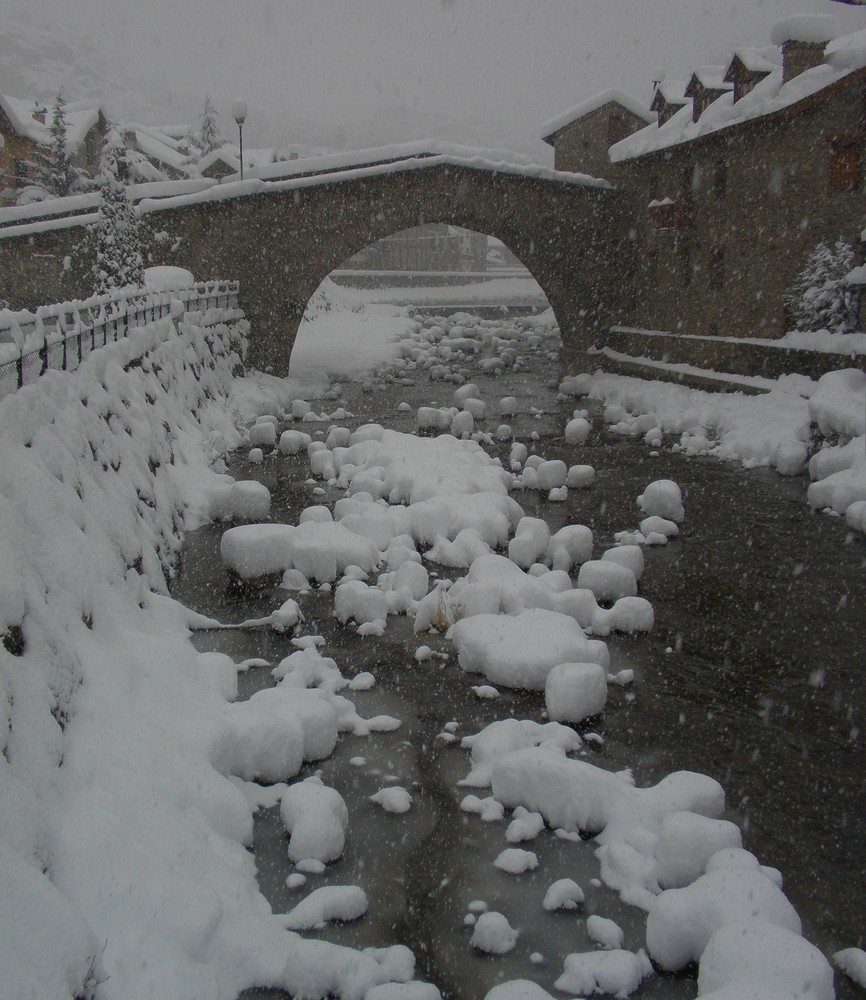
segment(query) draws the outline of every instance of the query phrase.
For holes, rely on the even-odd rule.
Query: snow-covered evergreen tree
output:
[[[34,177],[34,183],[28,185],[18,202],[23,204],[55,197],[62,197],[93,190],[95,186],[93,179],[87,171],[73,164],[69,143],[69,125],[66,112],[66,102],[60,90],[55,100],[47,126],[50,141],[39,148],[35,161],[29,161]]]
[[[856,310],[857,290],[845,283],[845,278],[854,266],[855,256],[853,248],[841,239],[832,246],[824,240],[810,253],[805,265],[784,298],[797,329],[810,331],[827,330],[833,333],[847,333],[854,330],[856,323]]]
[[[61,197],[71,194],[75,188],[77,173],[72,164],[68,146],[68,125],[66,117],[66,102],[60,90],[55,98],[48,130],[51,136],[51,143],[48,166],[47,186],[50,192],[56,196]]]
[[[188,162],[195,163],[213,151],[221,148],[228,144],[228,140],[221,131],[216,121],[216,111],[210,101],[209,96],[205,97],[204,112],[199,116],[199,127],[188,136],[190,151]]]
[[[99,215],[95,230],[96,258],[93,270],[97,294],[103,294],[111,290],[131,285],[139,286],[143,285],[143,261],[136,210],[127,195],[129,168],[126,157],[126,150],[121,134],[112,128],[107,135],[102,154],[99,183],[100,197]]]

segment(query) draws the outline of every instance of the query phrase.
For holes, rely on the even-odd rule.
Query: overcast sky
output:
[[[722,62],[735,46],[768,44],[771,25],[784,17],[801,12],[835,13],[843,33],[866,27],[866,7],[849,7],[826,0],[25,0],[0,0],[4,37],[0,42],[0,88],[15,95],[48,97],[62,83],[68,100],[101,99],[115,116],[173,122],[194,120],[209,93],[226,134],[235,135],[229,111],[233,98],[244,98],[250,110],[245,136],[247,144],[285,147],[293,143],[356,147],[431,136],[486,147],[511,148],[544,156],[547,148],[536,140],[541,124],[603,89],[619,86],[648,103],[652,76],[662,68],[670,79],[682,78],[698,65]]]

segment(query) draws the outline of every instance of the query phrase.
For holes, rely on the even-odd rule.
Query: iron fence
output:
[[[182,289],[163,292],[151,292],[141,289],[118,292],[83,300],[39,307],[35,312],[0,310],[0,397],[36,380],[48,370],[74,371],[91,352],[127,336],[130,331],[177,313],[176,301],[182,303],[184,312],[203,312],[209,309],[229,309],[238,307],[239,282],[235,281],[209,281]]]

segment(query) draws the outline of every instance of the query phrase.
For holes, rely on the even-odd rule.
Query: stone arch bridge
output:
[[[435,155],[398,162],[274,182],[252,181],[218,185],[196,195],[142,203],[142,233],[153,263],[178,265],[190,269],[198,280],[229,278],[240,280],[241,303],[251,323],[249,364],[284,376],[306,303],[327,275],[353,254],[386,236],[425,223],[453,224],[498,238],[518,256],[541,286],[556,314],[564,340],[563,363],[571,366],[612,322],[628,322],[633,258],[628,209],[621,194],[605,183],[540,168],[530,169]],[[85,237],[84,218],[0,230],[0,296],[26,306],[90,294],[92,252]]]

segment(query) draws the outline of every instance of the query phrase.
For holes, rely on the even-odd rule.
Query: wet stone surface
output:
[[[594,465],[596,482],[557,504],[530,490],[513,494],[528,515],[543,516],[552,527],[583,522],[594,531],[596,555],[612,544],[615,531],[635,529],[641,516],[634,500],[653,479],[673,478],[683,490],[686,517],[680,536],[668,546],[647,548],[640,593],[654,604],[656,624],[650,635],[608,637],[612,672],[631,667],[636,675],[632,687],[611,687],[605,714],[580,730],[598,732],[604,743],[587,742],[585,758],[613,771],[629,766],[642,787],[679,768],[704,772],[721,781],[747,848],[784,874],[786,892],[803,920],[805,935],[826,954],[862,942],[866,809],[863,762],[866,545],[838,519],[810,513],[804,502],[806,481],[670,453],[668,441],[657,456],[642,442],[607,434],[596,402],[556,400],[557,364],[540,354],[525,372],[472,376],[492,411],[501,396],[518,395],[523,413],[511,420],[515,436],[543,457]],[[368,669],[377,679],[370,692],[347,692],[363,717],[385,713],[401,719],[400,729],[363,738],[342,735],[333,756],[299,775],[317,773],[344,796],[351,817],[344,856],[297,891],[285,887],[292,870],[278,809],[259,810],[254,847],[261,888],[276,912],[284,912],[320,885],[361,885],[370,900],[369,914],[355,923],[329,925],[314,936],[357,947],[406,943],[417,956],[416,976],[435,982],[448,998],[474,1000],[503,979],[531,978],[552,992],[566,953],[592,949],[584,919],[594,912],[619,922],[630,950],[644,946],[645,915],[599,883],[593,843],[559,840],[549,829],[522,846],[539,854],[539,868],[520,876],[506,875],[491,864],[506,844],[503,823],[485,823],[459,809],[469,757],[458,741],[500,717],[542,719],[543,694],[503,690],[498,701],[479,700],[470,689],[485,680],[460,671],[448,640],[436,635],[415,636],[406,617],[390,617],[384,637],[361,637],[333,617],[331,594],[301,596],[305,633],[325,636],[324,655],[333,657],[347,678]],[[232,586],[218,557],[223,525],[208,525],[188,535],[172,594],[191,608],[226,622],[266,615],[290,596],[278,588]],[[418,374],[414,385],[379,385],[373,393],[345,384],[346,427],[372,421],[411,432],[418,405],[450,405],[454,386]],[[341,490],[314,496],[307,459],[274,455],[254,468],[238,453],[229,466],[235,478],[259,478],[272,492],[271,520],[295,523],[303,507],[339,500]],[[198,649],[223,651],[238,661],[260,656],[274,665],[291,652],[290,636],[263,629],[195,634]],[[503,913],[520,933],[515,950],[502,958],[478,954],[469,945],[471,929],[463,922],[473,899]],[[562,877],[574,878],[587,892],[577,911],[550,914],[540,906],[547,885]],[[695,997],[695,977],[656,975],[645,982],[636,997]],[[576,405],[594,411],[594,433],[580,449],[566,445],[561,432]],[[390,815],[367,798],[390,783],[403,785],[414,797],[408,814]],[[272,682],[268,668],[254,667],[240,675],[241,699]],[[417,664],[413,652],[424,643],[448,657]],[[837,996],[855,997],[857,988],[837,974]],[[442,739],[446,723],[457,723],[454,743]],[[326,434],[329,425],[304,423],[305,432]],[[281,997],[282,992],[260,989],[243,997]],[[494,416],[483,427],[493,432],[500,420]],[[464,571],[440,569],[441,575],[455,577]],[[508,444],[494,448],[506,460]],[[404,399],[412,412],[396,410]]]

